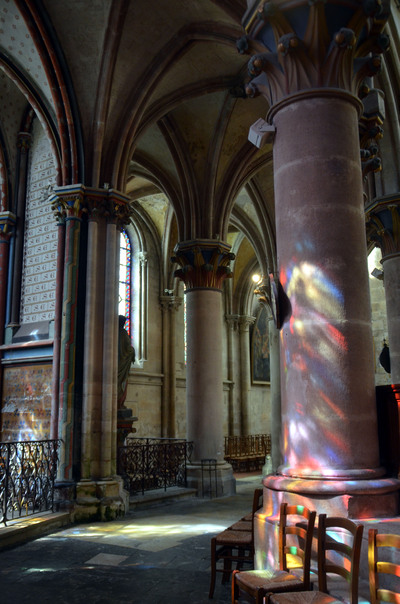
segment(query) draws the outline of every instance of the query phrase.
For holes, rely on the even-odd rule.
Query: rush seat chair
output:
[[[222,582],[226,582],[229,580],[232,570],[233,563],[237,569],[246,564],[254,566],[254,516],[256,512],[262,505],[262,499],[263,489],[259,488],[254,491],[252,508],[251,512],[229,528],[221,532],[215,537],[211,539],[211,578],[210,583],[209,598],[213,597],[215,586],[217,572],[222,572]]]
[[[369,576],[370,598],[371,604],[376,604],[381,601],[400,604],[400,539],[400,535],[390,534],[379,534],[377,529],[369,529],[368,538],[368,556]],[[381,579],[387,584],[381,586]],[[392,590],[395,585],[399,591]]]
[[[300,505],[291,505],[283,502],[280,507],[279,528],[279,569],[275,570],[234,571],[232,578],[232,604],[236,604],[242,598],[256,604],[262,604],[265,594],[287,591],[297,591],[310,589],[310,568],[312,545],[316,512]],[[292,572],[293,567],[301,570],[300,575]],[[289,570],[289,559],[294,563]]]
[[[344,583],[345,597],[349,593],[348,601],[352,604],[358,604],[359,565],[363,530],[363,525],[357,524],[350,519],[339,517],[328,517],[324,514],[320,514],[318,520],[318,591],[304,591],[296,593],[266,594],[266,601],[270,604],[331,604],[342,600]]]

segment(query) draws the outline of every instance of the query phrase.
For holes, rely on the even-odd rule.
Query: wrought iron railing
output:
[[[186,471],[187,465],[194,444],[183,439],[161,438],[133,438],[127,440],[127,444],[119,449],[118,460],[118,472],[123,478],[125,488],[132,494],[158,489],[166,489],[172,486],[186,486],[187,482]]]
[[[46,440],[44,441],[30,441],[4,442],[0,443],[0,523],[5,523],[13,519],[45,511],[53,511],[54,501],[54,486],[57,470],[59,440]]]

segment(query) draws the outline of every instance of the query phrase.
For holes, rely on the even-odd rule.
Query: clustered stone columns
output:
[[[172,260],[181,266],[174,274],[183,281],[185,285],[187,328],[187,440],[194,443],[191,462],[188,468],[188,486],[196,488],[201,492],[202,486],[201,459],[215,459],[217,463],[217,470],[219,494],[229,494],[235,492],[235,483],[231,466],[224,461],[223,404],[222,345],[222,282],[231,275],[229,264],[234,257],[229,251],[231,247],[223,242],[203,239],[178,243],[174,251],[175,255]]]
[[[239,45],[241,52],[256,52],[249,62],[249,73],[253,78],[247,87],[248,96],[263,94],[270,105],[267,120],[275,129],[273,152],[276,223],[277,261],[282,289],[277,298],[285,296],[287,309],[280,335],[281,363],[282,444],[283,462],[276,475],[265,478],[267,514],[276,513],[281,500],[307,503],[315,509],[355,517],[387,516],[397,511],[399,483],[393,479],[380,479],[385,470],[379,466],[373,356],[359,135],[359,122],[363,106],[356,93],[364,78],[377,72],[381,61],[379,53],[387,48],[387,38],[382,32],[387,17],[380,2],[354,3],[352,9],[334,1],[298,2],[294,10],[290,1],[278,0],[267,2],[251,2],[243,21],[247,34]],[[302,7],[301,23],[290,14]],[[334,24],[329,16],[335,14]]]
[[[117,406],[118,274],[118,228],[129,222],[130,206],[126,197],[113,190],[88,188],[80,185],[57,188],[51,205],[59,219],[65,221],[65,251],[61,340],[59,413],[59,436],[62,440],[58,482],[74,484],[76,489],[74,515],[77,520],[95,518],[110,519],[124,512],[125,496],[120,479],[116,476]],[[81,335],[80,341],[83,353],[79,358],[75,345],[78,328]],[[80,449],[81,465],[75,468],[76,449]],[[84,216],[87,227],[87,237],[81,237]],[[82,385],[79,389],[79,373]]]

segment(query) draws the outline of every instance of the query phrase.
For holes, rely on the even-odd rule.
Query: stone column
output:
[[[61,440],[61,444],[58,474],[58,483],[72,484],[77,477],[76,446],[77,448],[76,419],[77,407],[75,386],[76,368],[76,348],[77,326],[78,290],[81,227],[84,202],[82,191],[77,188],[61,187],[55,190],[55,194],[51,201],[53,210],[59,219],[65,220],[65,248],[62,314],[59,379],[58,436]]]
[[[274,311],[272,299],[271,282],[263,277],[262,281],[254,292],[259,298],[260,303],[268,308],[269,314],[269,327],[270,369],[270,390],[271,412],[271,460],[274,473],[282,463],[282,448],[281,435],[282,429],[281,406],[280,371],[280,357],[279,332],[277,325],[276,314],[274,319],[273,315]]]
[[[16,216],[11,212],[5,211],[0,213],[0,343],[3,344],[4,338],[4,329],[6,313],[8,274],[8,268],[10,240],[14,231],[16,220]]]
[[[172,295],[160,296],[160,302],[163,313],[163,331],[162,336],[163,358],[163,381],[162,394],[161,417],[161,437],[176,438],[176,419],[175,415],[176,399],[176,359],[175,355],[176,345],[176,332],[175,328],[176,312],[182,303],[182,299]]]
[[[53,358],[52,379],[52,394],[51,417],[51,439],[58,439],[59,404],[60,390],[59,391],[60,375],[61,343],[62,317],[63,297],[63,284],[65,253],[65,217],[59,215],[57,220],[58,228],[57,258],[56,281],[55,313],[54,320]]]
[[[233,350],[234,348],[233,338],[238,325],[239,315],[226,315],[225,319],[228,327],[227,332],[227,349],[228,361],[227,363],[229,387],[228,396],[228,432],[227,436],[233,436],[235,433],[235,406],[234,401],[235,379],[234,356]]]
[[[282,428],[281,403],[280,372],[280,357],[279,332],[272,318],[269,322],[270,361],[270,389],[271,411],[271,458],[273,471],[276,472],[278,468],[282,463],[282,444],[281,440]]]
[[[246,436],[251,433],[250,422],[249,396],[249,392],[251,385],[251,365],[250,354],[249,331],[250,325],[254,324],[255,318],[251,316],[243,316],[245,315],[239,317],[238,325],[239,323],[240,351],[240,381],[241,403],[241,435]]]
[[[400,195],[396,194],[373,200],[366,208],[367,232],[368,239],[381,249],[384,274],[384,283],[387,313],[388,333],[390,353],[390,364],[392,383],[400,386],[400,317],[399,313],[400,303]]]
[[[82,448],[81,481],[76,485],[80,504],[76,507],[75,515],[82,519],[91,518],[112,519],[123,513],[127,503],[120,479],[116,475],[117,415],[117,361],[118,339],[117,329],[118,313],[118,275],[117,268],[118,248],[117,225],[123,226],[129,219],[129,207],[128,200],[116,191],[105,189],[93,189],[85,188],[85,197],[88,216],[88,238],[86,284],[83,409],[82,410]]]
[[[76,499],[74,503],[75,520],[111,519],[121,514],[127,506],[127,499],[122,487],[122,481],[116,476],[117,402],[117,319],[118,313],[117,258],[118,248],[117,227],[129,222],[130,210],[128,199],[115,191],[103,189],[92,189],[79,184],[56,189],[53,207],[57,214],[65,219],[66,230],[61,338],[59,428],[59,436],[62,440],[59,481],[76,483]],[[83,367],[78,367],[76,345],[78,328],[84,333],[82,363]],[[88,217],[87,247],[80,248],[82,216]],[[76,388],[75,378],[78,371],[83,372],[83,394],[81,403]],[[83,268],[86,260],[85,296],[82,295],[82,280],[78,289],[79,268]],[[80,325],[76,325],[79,313]],[[83,301],[85,312],[81,312]],[[80,467],[76,464],[80,456]]]
[[[270,104],[267,120],[274,129],[274,172],[277,252],[280,286],[277,291],[277,305],[283,311],[281,335],[281,381],[283,465],[278,469],[279,475],[265,478],[264,484],[269,493],[271,509],[276,512],[281,500],[306,501],[319,511],[325,510],[355,517],[389,515],[397,510],[399,482],[379,479],[385,471],[379,465],[372,340],[358,121],[362,113],[362,105],[356,94],[363,78],[379,70],[380,56],[369,57],[370,50],[379,52],[387,48],[387,41],[381,32],[386,18],[379,3],[360,3],[349,12],[338,2],[301,2],[303,11],[300,21],[293,19],[291,3],[283,0],[279,2],[252,3],[244,18],[248,48],[265,49],[250,60],[249,71],[254,78],[247,87],[248,95],[263,94]],[[367,46],[357,44],[365,26],[370,37]],[[335,15],[335,25],[328,20],[325,4],[329,4]],[[352,69],[357,58],[357,70]]]
[[[18,327],[20,318],[21,286],[21,280],[23,257],[25,221],[26,194],[29,151],[31,143],[31,135],[27,132],[20,132],[18,136],[17,147],[17,165],[18,179],[16,187],[16,212],[17,220],[14,247],[13,272],[11,301],[10,310],[11,314],[10,319],[10,327]]]
[[[224,243],[212,240],[196,240],[180,243],[176,246],[173,260],[181,266],[174,274],[186,284],[187,339],[187,440],[193,442],[193,451],[191,463],[188,469],[188,485],[198,489],[200,496],[202,492],[201,459],[213,459],[217,460],[218,478],[218,495],[232,494],[235,490],[235,483],[231,466],[224,461],[223,407],[222,344],[222,305],[221,301],[223,280],[230,275],[229,263],[234,257],[229,251],[230,247]]]

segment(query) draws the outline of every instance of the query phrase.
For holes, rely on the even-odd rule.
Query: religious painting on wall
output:
[[[51,402],[52,364],[32,364],[4,368],[1,416],[1,428],[0,441],[7,442],[42,440],[50,439]]]
[[[270,381],[270,363],[269,340],[269,320],[267,308],[263,305],[258,314],[251,333],[251,354],[252,376],[252,382],[255,384],[268,384]]]

